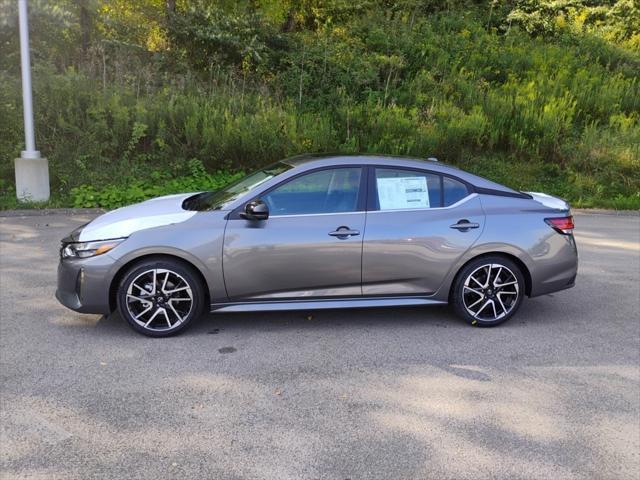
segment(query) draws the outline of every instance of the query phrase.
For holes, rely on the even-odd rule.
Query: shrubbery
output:
[[[238,172],[250,170],[283,157],[304,152],[364,152],[436,157],[519,189],[543,191],[563,196],[577,205],[640,209],[640,60],[633,36],[606,24],[605,36],[586,26],[580,10],[544,10],[540,22],[523,1],[518,9],[488,10],[463,4],[450,12],[398,8],[396,15],[380,7],[338,15],[294,18],[294,26],[283,32],[259,17],[222,22],[223,9],[212,17],[190,9],[166,41],[189,43],[185,63],[166,52],[158,57],[130,60],[141,68],[126,68],[121,45],[104,57],[105,71],[72,68],[60,69],[38,60],[34,70],[37,144],[50,161],[54,201],[62,205],[114,207],[165,193],[216,188]],[[22,130],[19,76],[12,70],[0,74],[0,185],[4,206],[11,206],[12,160],[21,150]],[[255,42],[245,46],[243,35],[255,35]],[[212,31],[229,28],[227,36]]]
[[[194,159],[188,162],[188,173],[182,176],[174,177],[166,172],[159,170],[152,171],[147,177],[126,183],[109,184],[97,188],[92,185],[83,185],[71,189],[71,197],[73,201],[73,206],[85,208],[101,207],[109,209],[135,203],[151,198],[169,194],[196,192],[210,190],[216,190],[240,178],[244,174],[241,172],[231,173],[224,171],[218,171],[212,174],[208,173],[200,161]]]

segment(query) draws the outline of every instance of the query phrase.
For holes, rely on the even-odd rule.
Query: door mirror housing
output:
[[[269,210],[267,204],[261,200],[258,199],[250,202],[245,205],[244,212],[240,212],[240,216],[245,219],[250,220],[264,220],[268,219],[269,215]]]

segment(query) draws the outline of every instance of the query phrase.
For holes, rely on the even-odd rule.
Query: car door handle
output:
[[[455,224],[451,225],[450,228],[455,229],[462,231],[467,231],[471,229],[479,228],[479,223],[469,222],[468,220],[464,219],[459,221]]]
[[[351,236],[355,236],[360,235],[360,231],[358,230],[353,230],[348,227],[344,226],[341,226],[334,231],[330,232],[329,233],[330,236],[334,236],[343,239],[345,239]]]

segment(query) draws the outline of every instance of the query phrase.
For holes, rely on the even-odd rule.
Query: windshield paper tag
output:
[[[378,178],[377,183],[378,197],[381,210],[423,208],[430,208],[429,197],[426,177],[423,176],[412,177]]]

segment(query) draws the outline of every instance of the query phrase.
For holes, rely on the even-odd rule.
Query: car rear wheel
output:
[[[503,257],[494,256],[480,258],[471,262],[462,269],[457,276],[452,294],[452,302],[456,313],[473,326],[486,327],[499,325],[513,316],[520,306],[525,290],[524,277],[519,267],[512,261]]]
[[[173,335],[183,331],[192,321],[200,316],[203,310],[204,298],[203,285],[191,268],[178,261],[163,259],[161,260],[147,260],[132,267],[124,275],[117,291],[117,303],[120,314],[135,330],[147,336],[162,337]]]

